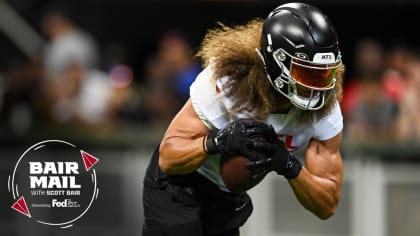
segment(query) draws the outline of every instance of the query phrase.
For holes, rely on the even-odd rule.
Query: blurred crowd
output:
[[[124,128],[144,126],[149,128],[167,126],[170,120],[180,108],[189,96],[189,86],[201,69],[200,65],[193,60],[193,46],[184,32],[177,30],[169,30],[161,35],[155,52],[149,56],[141,74],[136,74],[127,61],[126,50],[123,45],[117,44],[102,46],[91,34],[74,22],[71,13],[66,5],[54,5],[47,7],[40,23],[40,32],[45,39],[45,43],[36,58],[31,60],[21,59],[11,60],[0,78],[0,113],[2,130],[16,136],[23,136],[32,131],[34,127],[53,126],[59,129],[77,128],[90,132],[117,132]]]
[[[132,69],[127,60],[127,49],[121,44],[100,45],[92,35],[75,23],[66,8],[54,6],[46,10],[40,23],[40,32],[46,40],[36,59],[21,60],[11,58],[6,68],[0,75],[0,115],[2,130],[17,136],[23,136],[38,126],[74,127],[92,132],[118,131],[125,127],[166,127],[172,118],[189,97],[189,87],[202,68],[193,58],[194,46],[185,32],[178,30],[169,30],[163,33],[156,44],[156,50],[148,56],[140,74]],[[354,58],[345,57],[345,63],[351,60],[352,67],[347,70],[343,95],[341,104],[345,123],[345,138],[351,141],[360,141],[385,142],[389,141],[414,142],[420,140],[420,53],[404,43],[394,43],[385,46],[375,39],[361,39],[354,48]]]
[[[354,68],[347,76],[341,105],[343,110],[345,125],[345,134],[349,141],[378,143],[391,142],[397,142],[412,143],[420,140],[420,53],[414,47],[403,42],[397,42],[386,45],[381,44],[378,40],[370,39],[362,39],[356,44],[353,61]]]

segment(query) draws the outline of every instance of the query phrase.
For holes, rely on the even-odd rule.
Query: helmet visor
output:
[[[340,64],[340,62],[329,64],[319,64],[302,60],[296,58],[292,58],[291,69],[290,73],[292,78],[301,84],[307,87],[317,89],[330,89],[334,84],[334,80],[337,68]]]

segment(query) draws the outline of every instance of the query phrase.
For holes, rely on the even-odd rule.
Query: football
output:
[[[238,193],[246,191],[252,188],[262,181],[265,176],[255,180],[252,179],[246,167],[246,163],[250,160],[246,157],[242,156],[221,156],[221,162],[220,173],[225,185],[229,191]]]
[[[225,185],[229,191],[238,193],[239,192],[243,192],[248,190],[252,188],[262,181],[265,176],[261,176],[260,178],[253,180],[245,164],[250,160],[248,158],[243,156],[237,155],[227,155],[225,156],[221,156],[220,169],[221,176],[223,180]]]

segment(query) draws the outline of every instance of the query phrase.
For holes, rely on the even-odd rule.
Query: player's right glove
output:
[[[225,128],[209,133],[206,138],[204,150],[210,154],[214,154],[218,153],[224,155],[234,154],[235,155],[242,155],[252,160],[260,159],[258,155],[253,149],[257,136],[262,136],[266,139],[270,140],[274,138],[273,135],[275,133],[272,127],[263,122],[250,119],[239,119],[228,124]]]
[[[301,170],[302,166],[301,162],[285,147],[284,142],[277,138],[271,143],[265,142],[259,142],[254,144],[260,148],[260,149],[264,149],[271,153],[268,158],[264,158],[259,160],[251,161],[247,163],[247,168],[251,175],[253,179],[258,179],[267,174],[268,172],[273,171],[277,172],[277,174],[282,175],[287,179],[292,179],[296,178],[299,174]]]

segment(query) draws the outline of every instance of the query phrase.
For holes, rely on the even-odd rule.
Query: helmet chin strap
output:
[[[290,95],[290,101],[296,106],[301,109],[306,110],[316,110],[315,106],[318,104],[321,98],[319,95],[313,98],[308,98],[302,97],[295,93],[293,93],[291,97]]]
[[[308,97],[299,96],[297,92],[292,89],[290,83],[285,83],[283,79],[279,77],[273,82],[275,83],[271,83],[276,90],[277,91],[290,100],[291,103],[298,108],[304,110],[318,110],[324,106],[325,102],[325,96],[324,92],[317,92],[318,94],[314,96]],[[287,93],[283,90],[285,86],[289,86],[287,87],[289,91],[288,93]],[[270,83],[271,81],[269,77]],[[321,104],[319,104],[320,102],[321,100]]]

